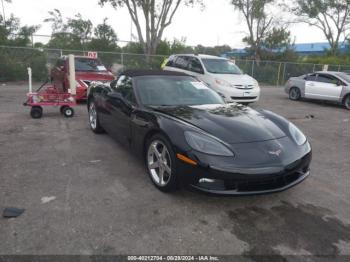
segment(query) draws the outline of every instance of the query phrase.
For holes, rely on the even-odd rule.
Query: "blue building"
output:
[[[330,45],[327,41],[327,43],[306,43],[294,44],[292,47],[297,54],[302,56],[315,55],[325,55],[328,49],[329,50],[330,49]],[[245,49],[235,49],[233,50],[222,54],[223,57],[229,57],[242,58],[247,56],[250,55],[249,51]],[[348,49],[349,51],[349,47],[348,43],[343,43],[339,45],[340,54],[341,53],[345,53]],[[280,50],[271,50],[271,52],[277,53],[285,51],[282,49],[278,49]]]

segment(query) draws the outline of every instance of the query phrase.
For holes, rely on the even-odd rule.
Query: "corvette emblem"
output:
[[[268,153],[272,155],[279,156],[281,155],[282,151],[280,148],[279,150],[275,151],[269,151]]]

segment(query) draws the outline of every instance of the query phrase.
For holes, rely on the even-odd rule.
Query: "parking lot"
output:
[[[252,107],[268,109],[284,116],[299,126],[309,138],[313,147],[312,175],[300,185],[281,193],[261,196],[239,197],[227,197],[211,196],[183,189],[173,194],[163,194],[153,186],[146,173],[142,161],[136,158],[107,135],[94,135],[88,127],[86,105],[78,105],[75,118],[67,119],[60,115],[58,108],[44,109],[44,118],[35,121],[29,117],[29,108],[22,107],[27,89],[25,84],[7,84],[0,87],[0,211],[8,205],[27,209],[20,217],[13,219],[0,219],[0,254],[179,254],[273,254],[278,255],[303,254],[327,255],[350,254],[350,164],[349,160],[350,146],[350,112],[339,106],[315,102],[291,102],[281,88],[263,88],[261,101]]]

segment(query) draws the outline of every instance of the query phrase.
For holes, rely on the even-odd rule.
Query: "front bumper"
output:
[[[245,103],[243,102],[250,103],[255,102],[259,100],[260,96],[260,89],[261,88],[257,87],[252,89],[247,89],[227,88],[220,88],[219,92],[224,98],[225,102],[229,103],[230,102],[240,102]]]
[[[193,167],[181,163],[180,168],[182,176],[182,180],[193,188],[208,193],[226,195],[252,195],[272,193],[283,191],[288,189],[300,183],[310,175],[310,170],[309,168],[312,156],[310,152],[302,158],[284,167],[247,168],[237,169],[232,172],[215,167]]]

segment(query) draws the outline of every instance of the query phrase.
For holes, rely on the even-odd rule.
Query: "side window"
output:
[[[175,67],[182,69],[188,70],[186,69],[188,69],[189,57],[184,56],[180,56],[176,59],[175,63]]]
[[[332,84],[336,84],[340,81],[338,79],[330,75],[324,74],[319,74],[317,78],[317,82],[328,83]]]
[[[197,58],[191,58],[189,62],[189,63],[188,67],[190,71],[198,73],[204,73],[203,67],[202,66],[200,62]]]
[[[170,56],[166,64],[166,66],[171,67],[175,66],[174,65],[174,61],[176,57],[172,56]]]
[[[133,90],[132,82],[132,78],[127,76],[122,75],[118,78],[116,86],[114,90],[122,95],[122,97],[133,104],[137,103],[136,102],[136,101]]]
[[[316,81],[316,79],[317,75],[315,74],[309,74],[311,75],[307,75],[305,78],[306,81]]]

